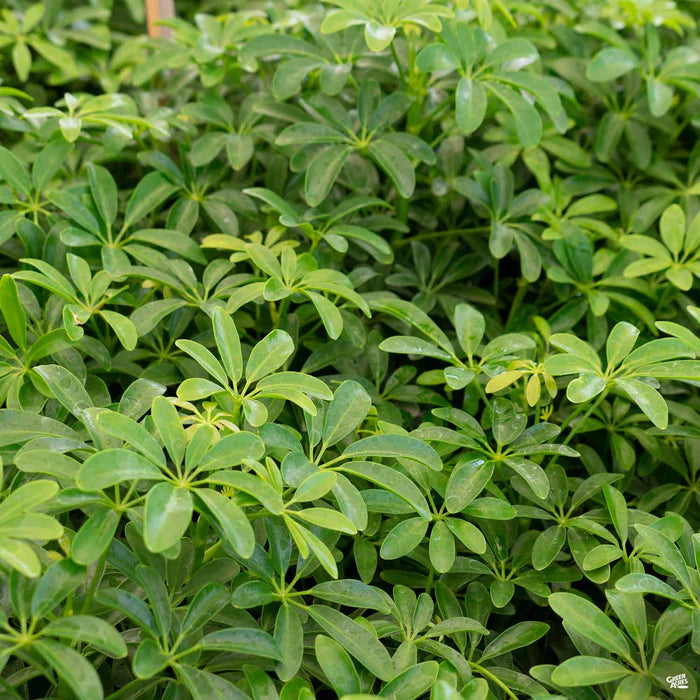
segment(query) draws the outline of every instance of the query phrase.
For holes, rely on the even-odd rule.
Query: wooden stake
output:
[[[146,9],[148,29],[149,36],[167,38],[170,36],[171,32],[170,28],[156,25],[159,20],[164,19],[173,18],[175,15],[174,0],[146,0]]]

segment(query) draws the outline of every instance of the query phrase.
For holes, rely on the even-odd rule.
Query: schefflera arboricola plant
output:
[[[329,697],[452,700],[696,698],[700,647],[700,367],[698,86],[700,78],[696,12],[688,2],[517,3],[483,0],[270,0],[265,3],[176,3],[177,16],[159,22],[160,37],[147,37],[142,3],[7,3],[0,11],[0,690],[2,698],[311,700]]]

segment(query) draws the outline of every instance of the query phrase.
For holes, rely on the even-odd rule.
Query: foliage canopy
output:
[[[696,4],[680,0],[378,0],[179,2],[166,39],[144,37],[141,0],[7,1],[0,15],[0,698],[310,700],[319,697],[455,700],[697,698],[700,643],[700,305],[700,56]]]

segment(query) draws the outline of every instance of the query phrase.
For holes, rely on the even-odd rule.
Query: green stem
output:
[[[514,700],[517,700],[517,696],[498,678],[483,667],[478,664],[479,663],[469,662],[472,669],[477,671],[478,673],[492,681],[502,689],[506,694],[506,695]]]
[[[491,404],[489,399],[485,392],[485,391],[480,382],[478,376],[473,380],[475,383],[478,391],[482,399],[489,410],[492,410]]]
[[[591,404],[581,418],[571,429],[565,440],[560,444],[568,445],[573,438],[578,432],[580,428],[584,425],[586,420],[591,414],[602,402],[607,394],[607,390],[604,390],[599,396],[597,400]],[[574,410],[561,426],[561,432],[570,425],[572,421],[581,411],[586,404],[582,404]],[[559,455],[554,455],[549,464],[549,468],[553,467],[557,462]]]
[[[404,224],[408,224],[408,198],[403,197],[399,196],[397,200],[396,208],[397,214],[398,219]]]
[[[107,550],[105,550],[99,559],[92,577],[89,588],[82,606],[81,613],[85,614],[87,613],[94,594],[103,577],[106,568]]]
[[[500,263],[499,259],[495,259],[494,270],[493,293],[495,299],[496,305],[498,305],[499,299],[500,275]]]
[[[527,291],[528,285],[527,281],[523,279],[518,281],[518,288],[509,312],[505,326],[507,330],[515,314],[519,309]]]
[[[393,41],[392,41],[390,45],[392,56],[397,66],[398,71],[399,75],[402,85],[406,86],[406,80],[403,68],[401,64]]]
[[[567,437],[562,444],[567,445],[577,433],[581,426],[582,427],[586,420],[591,414],[603,401],[607,394],[607,390],[603,390],[595,402],[591,404],[582,417],[571,429]],[[573,413],[566,422],[565,420],[565,425],[570,424],[573,417]],[[563,431],[564,426],[562,426]]]

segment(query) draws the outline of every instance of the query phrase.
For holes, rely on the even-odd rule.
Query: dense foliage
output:
[[[700,340],[700,143],[700,49],[693,1],[639,0],[274,0],[179,2],[166,38],[147,38],[141,1],[5,0],[0,11],[0,481],[0,698],[306,699],[317,697],[471,700],[514,697],[631,700],[697,697],[700,644]]]

